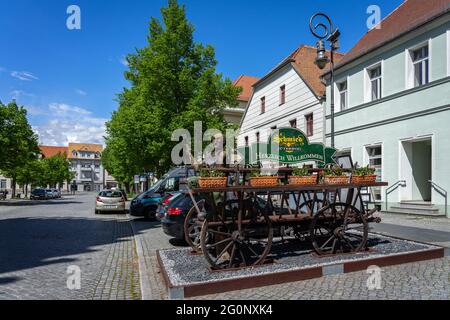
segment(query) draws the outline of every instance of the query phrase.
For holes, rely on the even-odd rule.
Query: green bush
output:
[[[326,169],[322,172],[322,176],[344,176],[344,170],[339,166],[333,166],[332,168],[328,168]]]
[[[209,178],[218,177],[225,177],[225,175],[223,172],[211,169],[205,168],[204,168],[200,170],[200,176],[206,178],[211,177]]]
[[[299,168],[298,167],[293,169],[292,174],[294,176],[308,176],[312,175],[308,167],[304,166],[305,167]]]
[[[353,173],[354,176],[367,176],[374,175],[376,170],[375,169],[368,166],[366,167],[359,167],[354,170]]]

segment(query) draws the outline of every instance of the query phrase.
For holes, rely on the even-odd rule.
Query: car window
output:
[[[122,193],[119,191],[104,191],[99,194],[100,197],[111,198],[118,198],[122,197]]]
[[[173,177],[168,179],[167,179],[165,184],[164,187],[164,191],[168,192],[173,191],[177,191],[179,188],[179,178],[175,178]]]

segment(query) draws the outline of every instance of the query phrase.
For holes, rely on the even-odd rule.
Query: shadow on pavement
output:
[[[21,279],[17,277],[3,277],[5,278],[0,278],[0,285],[3,285],[16,282],[17,281]]]
[[[75,263],[79,259],[78,255],[93,252],[100,250],[99,246],[125,241],[124,238],[132,236],[132,230],[128,220],[117,220],[106,216],[89,219],[91,218],[21,218],[0,220],[0,280],[2,274],[15,271],[62,263]],[[152,226],[143,225],[141,231]]]
[[[76,204],[80,204],[84,203],[80,201],[66,200],[40,200],[42,201],[36,200],[20,200],[16,201],[0,201],[0,206],[17,207],[29,206],[56,205]]]

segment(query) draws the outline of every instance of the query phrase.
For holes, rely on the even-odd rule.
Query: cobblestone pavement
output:
[[[322,277],[322,278],[264,287],[236,291],[193,298],[193,300],[218,299],[240,299],[244,300],[275,299],[309,300],[326,299],[333,299],[368,300],[387,299],[391,300],[400,299],[433,299],[450,300],[450,257],[445,258],[382,268],[382,281],[380,290],[368,290],[367,283],[369,276],[366,272],[360,272]],[[153,299],[168,299],[164,284],[155,255],[157,249],[174,247],[169,241],[169,237],[164,235],[157,223],[135,220],[134,224],[139,231],[140,242],[144,248],[147,273],[150,277],[149,285]],[[442,219],[416,218],[412,219],[405,216],[387,216],[384,220],[387,225],[379,224],[380,230],[389,225],[390,231],[395,232],[394,226],[409,228],[409,233],[413,234],[419,230],[439,231],[444,232],[450,231],[450,220]],[[440,238],[447,235],[438,233]]]
[[[446,258],[417,263],[408,264],[382,268],[381,289],[377,290],[368,290],[367,283],[369,275],[365,272],[359,272],[328,276],[322,278],[252,289],[248,289],[220,294],[204,296],[196,299],[221,299],[225,300],[232,299],[248,300],[269,299],[298,300],[421,300],[450,300],[450,258]]]
[[[141,299],[136,251],[131,225],[127,217],[123,215],[103,215],[95,216],[93,210],[94,194],[85,194],[52,201],[16,206],[0,206],[0,300],[9,299]],[[81,290],[68,290],[67,285],[68,276],[67,271],[69,266],[78,266],[81,271]]]
[[[143,298],[154,300],[164,300],[168,298],[167,292],[161,272],[158,263],[156,255],[156,251],[162,249],[169,249],[178,246],[183,246],[183,244],[174,243],[169,237],[164,234],[158,222],[152,222],[141,219],[134,219],[132,222],[137,240],[138,245],[141,245],[143,254],[143,260],[144,268],[143,272],[147,274],[146,285],[149,290],[149,296]]]

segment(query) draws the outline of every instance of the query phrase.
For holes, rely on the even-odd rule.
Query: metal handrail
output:
[[[447,204],[448,194],[446,190],[440,186],[435,183],[435,182],[431,180],[427,181],[431,184],[432,188],[434,188],[440,195],[444,197],[445,201],[445,215],[447,216],[448,211]]]
[[[406,186],[406,180],[399,180],[390,187],[386,189],[385,194],[385,210],[387,213],[388,209],[388,195],[401,186],[404,187]]]

